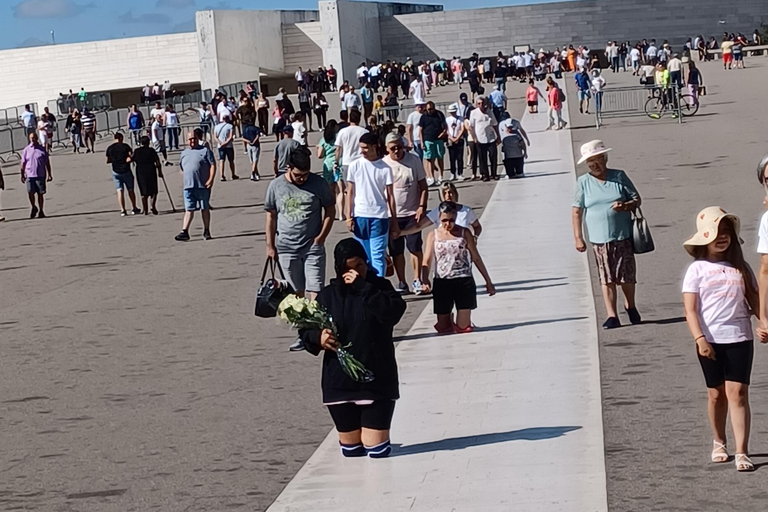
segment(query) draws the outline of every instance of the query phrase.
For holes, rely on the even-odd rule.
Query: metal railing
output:
[[[16,125],[20,124],[20,118],[22,114],[26,109],[26,105],[22,105],[18,106],[0,109],[0,126]],[[36,115],[39,115],[39,111],[37,103],[28,103]]]
[[[667,89],[654,85],[619,87],[614,88],[608,87],[593,95],[595,115],[595,129],[600,129],[604,119],[613,118],[621,118],[639,116],[647,116],[645,108],[649,99],[669,94],[672,99],[673,106],[669,108],[679,110],[679,102],[674,100],[680,96],[680,89],[674,84]],[[678,122],[682,122],[681,114],[678,118]]]
[[[58,99],[48,101],[47,104],[49,111],[58,115],[68,115],[70,108],[77,109],[82,112],[83,109],[87,108],[94,111],[99,110],[106,110],[111,108],[111,93],[106,92],[102,93],[89,93],[83,101],[77,96],[70,98],[61,95]]]

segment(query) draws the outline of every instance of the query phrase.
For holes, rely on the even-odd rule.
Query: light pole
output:
[[[55,37],[55,32],[56,31],[52,30],[50,32],[52,43],[54,45],[56,44]]]

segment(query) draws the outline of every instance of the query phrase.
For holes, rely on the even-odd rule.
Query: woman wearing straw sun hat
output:
[[[748,395],[754,352],[751,318],[758,310],[757,284],[753,271],[744,259],[739,236],[740,219],[715,206],[703,209],[696,218],[697,233],[683,244],[685,249],[696,260],[687,268],[682,289],[687,323],[696,345],[698,358],[704,375],[708,393],[708,414],[714,438],[711,461],[715,463],[728,462],[729,456],[726,447],[726,422],[729,412],[736,446],[735,464],[738,471],[753,471],[755,467],[747,455],[750,429],[750,409]]]
[[[607,168],[607,153],[612,149],[606,148],[602,140],[594,140],[582,145],[579,165],[586,163],[590,172],[580,176],[577,183],[573,205],[572,221],[576,249],[580,252],[586,251],[582,224],[586,224],[589,240],[593,247],[599,277],[608,318],[603,324],[604,330],[621,326],[616,309],[617,303],[617,284],[621,287],[625,300],[625,310],[632,324],[641,323],[641,317],[635,305],[636,266],[632,240],[633,236],[632,212],[641,205],[641,199],[635,187],[624,171]]]

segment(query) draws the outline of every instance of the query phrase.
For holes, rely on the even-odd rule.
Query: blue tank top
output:
[[[140,129],[141,127],[141,118],[139,113],[131,113],[129,117],[129,128],[134,130],[136,129]]]

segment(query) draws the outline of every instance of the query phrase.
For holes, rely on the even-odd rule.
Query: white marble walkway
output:
[[[599,512],[607,510],[599,368],[595,315],[585,257],[573,249],[570,218],[574,173],[570,131],[545,132],[546,114],[526,115],[522,121],[532,141],[524,180],[503,180],[498,184],[482,218],[484,230],[479,247],[499,292],[494,298],[481,294],[473,320],[480,329],[469,335],[433,337],[431,302],[398,348],[402,398],[397,403],[391,440],[398,445],[388,460],[344,459],[340,454],[334,430],[271,506],[269,512],[381,512],[412,511],[467,512],[552,511]]]

